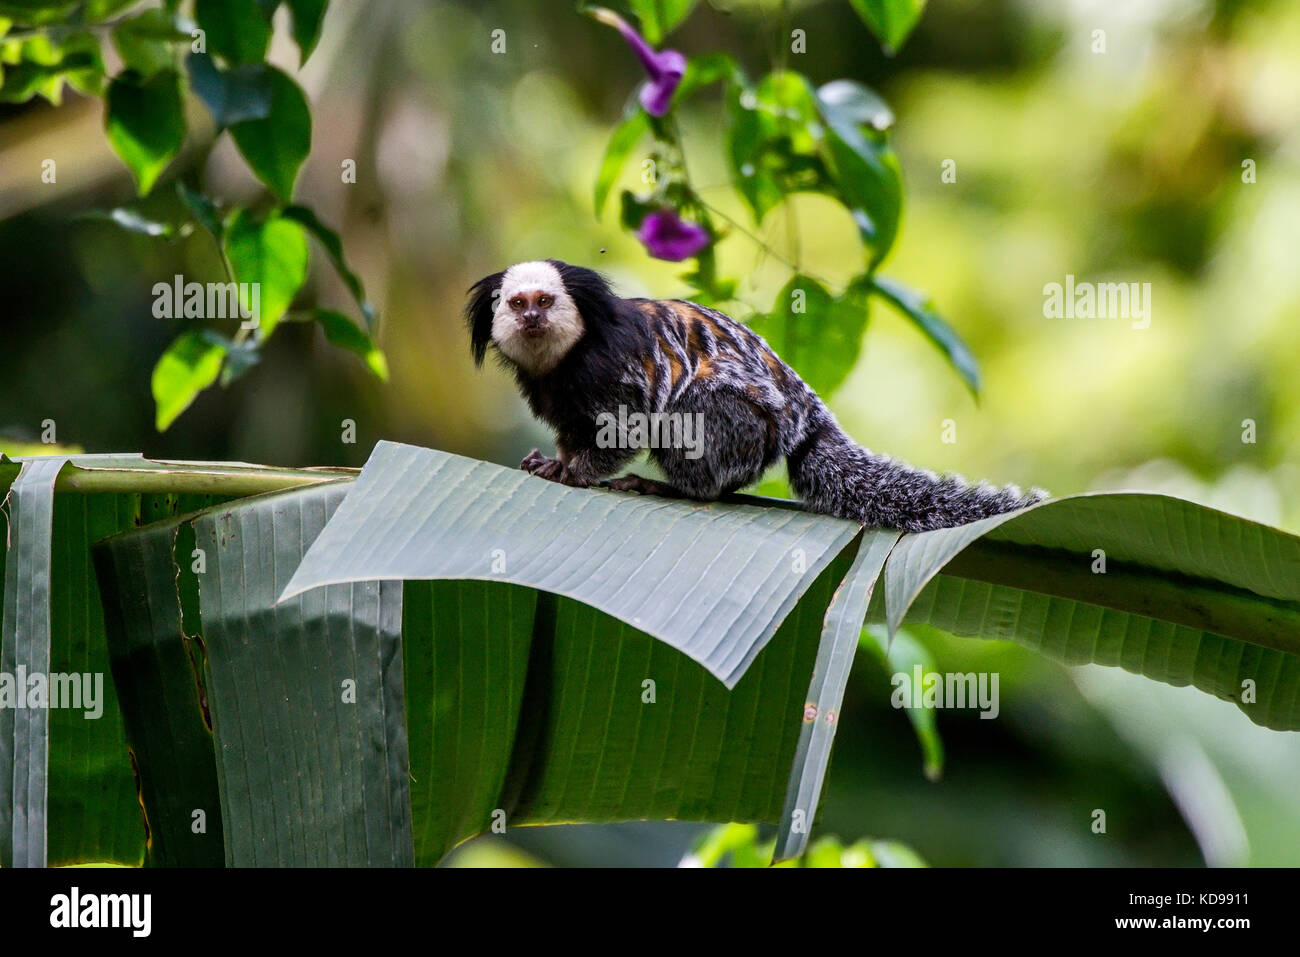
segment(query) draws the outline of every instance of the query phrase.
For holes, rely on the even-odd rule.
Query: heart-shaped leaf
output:
[[[186,132],[179,74],[170,70],[163,70],[146,79],[133,71],[128,71],[113,79],[107,93],[106,125],[109,142],[135,177],[140,195],[148,194],[161,174],[180,151]]]

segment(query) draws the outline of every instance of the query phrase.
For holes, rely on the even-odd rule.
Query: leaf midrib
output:
[[[956,555],[940,570],[938,574],[1009,587],[1173,623],[1290,654],[1300,655],[1300,606],[1224,582],[1108,559],[1105,573],[1080,571],[1080,566],[1090,567],[1091,558],[1064,550],[1008,544],[979,538]]]

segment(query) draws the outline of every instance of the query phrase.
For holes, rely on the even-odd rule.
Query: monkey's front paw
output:
[[[521,463],[521,467],[538,477],[573,487],[584,488],[590,486],[590,481],[567,467],[557,459],[548,458],[539,454],[535,450]]]
[[[524,458],[520,464],[520,468],[531,473],[536,474],[539,469],[548,463],[556,461],[545,456],[535,447]]]
[[[535,462],[533,467],[529,469],[532,474],[551,481],[561,481],[565,469],[563,465],[558,459],[554,459],[542,457],[540,462]]]

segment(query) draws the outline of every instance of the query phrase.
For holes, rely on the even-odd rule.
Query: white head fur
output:
[[[493,316],[491,338],[502,354],[530,374],[541,375],[553,369],[586,332],[584,322],[557,269],[547,261],[532,261],[512,265],[504,273]],[[544,333],[527,332],[522,321],[520,303],[531,305],[547,301],[544,310]]]

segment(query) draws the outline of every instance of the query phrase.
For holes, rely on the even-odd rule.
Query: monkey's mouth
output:
[[[547,334],[547,323],[543,322],[525,322],[520,325],[521,332],[525,337],[532,338],[540,338]]]

